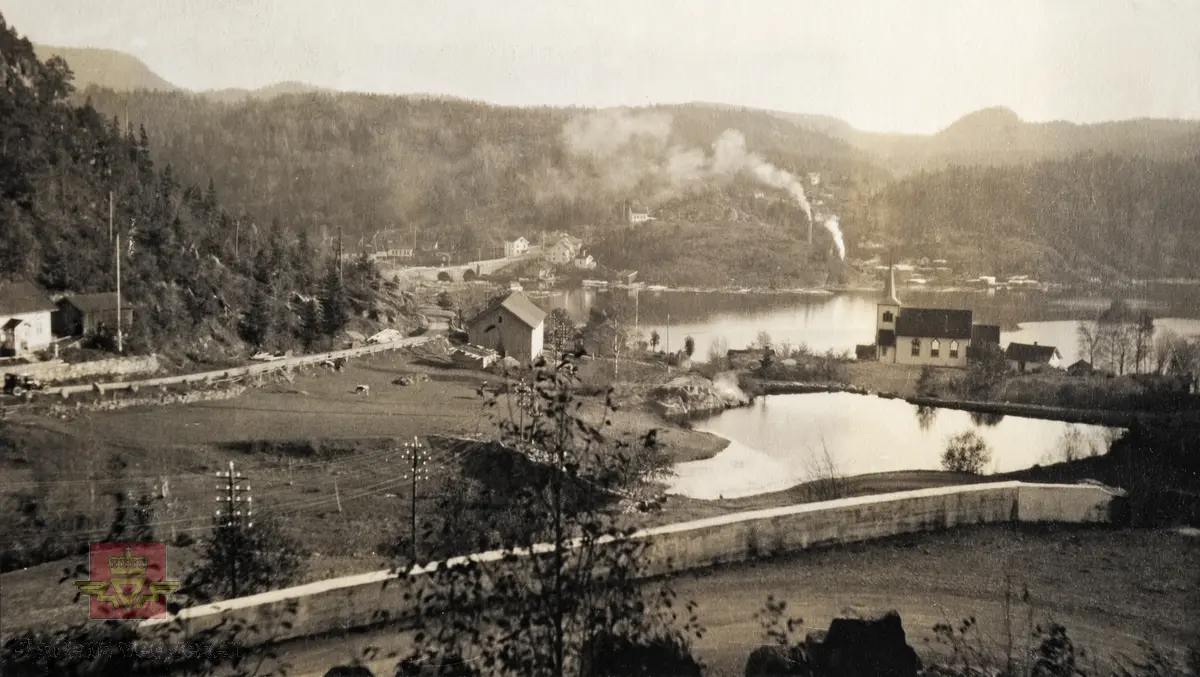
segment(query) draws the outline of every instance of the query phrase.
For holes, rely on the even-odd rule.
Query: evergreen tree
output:
[[[250,307],[243,318],[241,330],[242,338],[252,345],[261,347],[266,344],[271,335],[272,315],[271,300],[265,285],[257,285],[254,290],[251,299]]]
[[[349,322],[350,316],[350,307],[346,292],[342,282],[337,263],[332,263],[328,267],[323,280],[320,297],[322,316],[322,330],[324,334],[332,336],[343,330]]]
[[[302,303],[299,327],[299,340],[306,351],[311,351],[312,347],[316,344],[323,332],[323,321],[321,312],[316,301],[310,300]]]

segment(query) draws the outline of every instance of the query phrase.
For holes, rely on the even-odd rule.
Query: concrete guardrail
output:
[[[1120,491],[1094,485],[1057,485],[1004,482],[912,491],[766,509],[647,529],[632,536],[646,541],[647,575],[653,576],[802,550],[819,545],[857,542],[889,536],[975,524],[1029,522],[1100,523],[1110,521]],[[137,629],[141,638],[172,642],[227,621],[241,624],[247,630],[239,640],[251,645],[371,626],[389,619],[403,618],[409,606],[404,597],[414,580],[441,565],[453,566],[469,559],[484,562],[499,562],[504,554],[498,550],[436,563],[401,574],[386,570],[328,580],[182,610],[173,617],[143,621]],[[169,630],[175,622],[181,624],[184,632],[172,634]]]

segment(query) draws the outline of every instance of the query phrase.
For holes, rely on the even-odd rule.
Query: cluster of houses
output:
[[[1000,346],[1000,327],[996,325],[974,324],[972,310],[905,307],[897,296],[894,267],[889,267],[882,298],[877,305],[875,343],[868,345],[859,345],[856,351],[858,359],[870,359],[897,364],[964,368],[989,345]],[[1003,352],[1011,371],[1025,373],[1060,367],[1061,353],[1053,346],[1010,342]]]
[[[26,281],[0,282],[0,358],[25,358],[50,349],[57,339],[96,334],[117,327],[118,315],[123,328],[127,328],[133,317],[133,308],[126,302],[121,302],[119,312],[117,293],[70,294],[54,299],[33,283]]]
[[[593,256],[586,251],[582,239],[563,233],[556,233],[541,248],[542,259],[555,266],[572,266],[577,269],[584,270],[590,270],[595,268],[597,264]],[[518,257],[529,254],[532,250],[532,244],[523,236],[504,243],[504,254],[506,258]]]

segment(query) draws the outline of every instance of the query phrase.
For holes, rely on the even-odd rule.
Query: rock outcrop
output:
[[[750,398],[738,387],[736,375],[732,372],[721,372],[712,381],[700,375],[692,373],[683,374],[652,390],[652,401],[659,414],[670,419],[682,419],[709,415],[721,412],[725,409],[749,404]]]

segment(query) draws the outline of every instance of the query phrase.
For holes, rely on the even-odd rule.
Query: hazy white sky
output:
[[[1063,119],[1084,122],[1141,117],[1200,117],[1200,0],[393,0],[0,0],[0,13],[26,37],[48,45],[112,47],[136,55],[167,80],[186,88],[256,87],[287,79],[340,89],[392,93],[444,93],[504,104],[608,106],[703,100],[840,117],[865,130],[933,132],[976,108],[1004,104],[1029,120]]]

